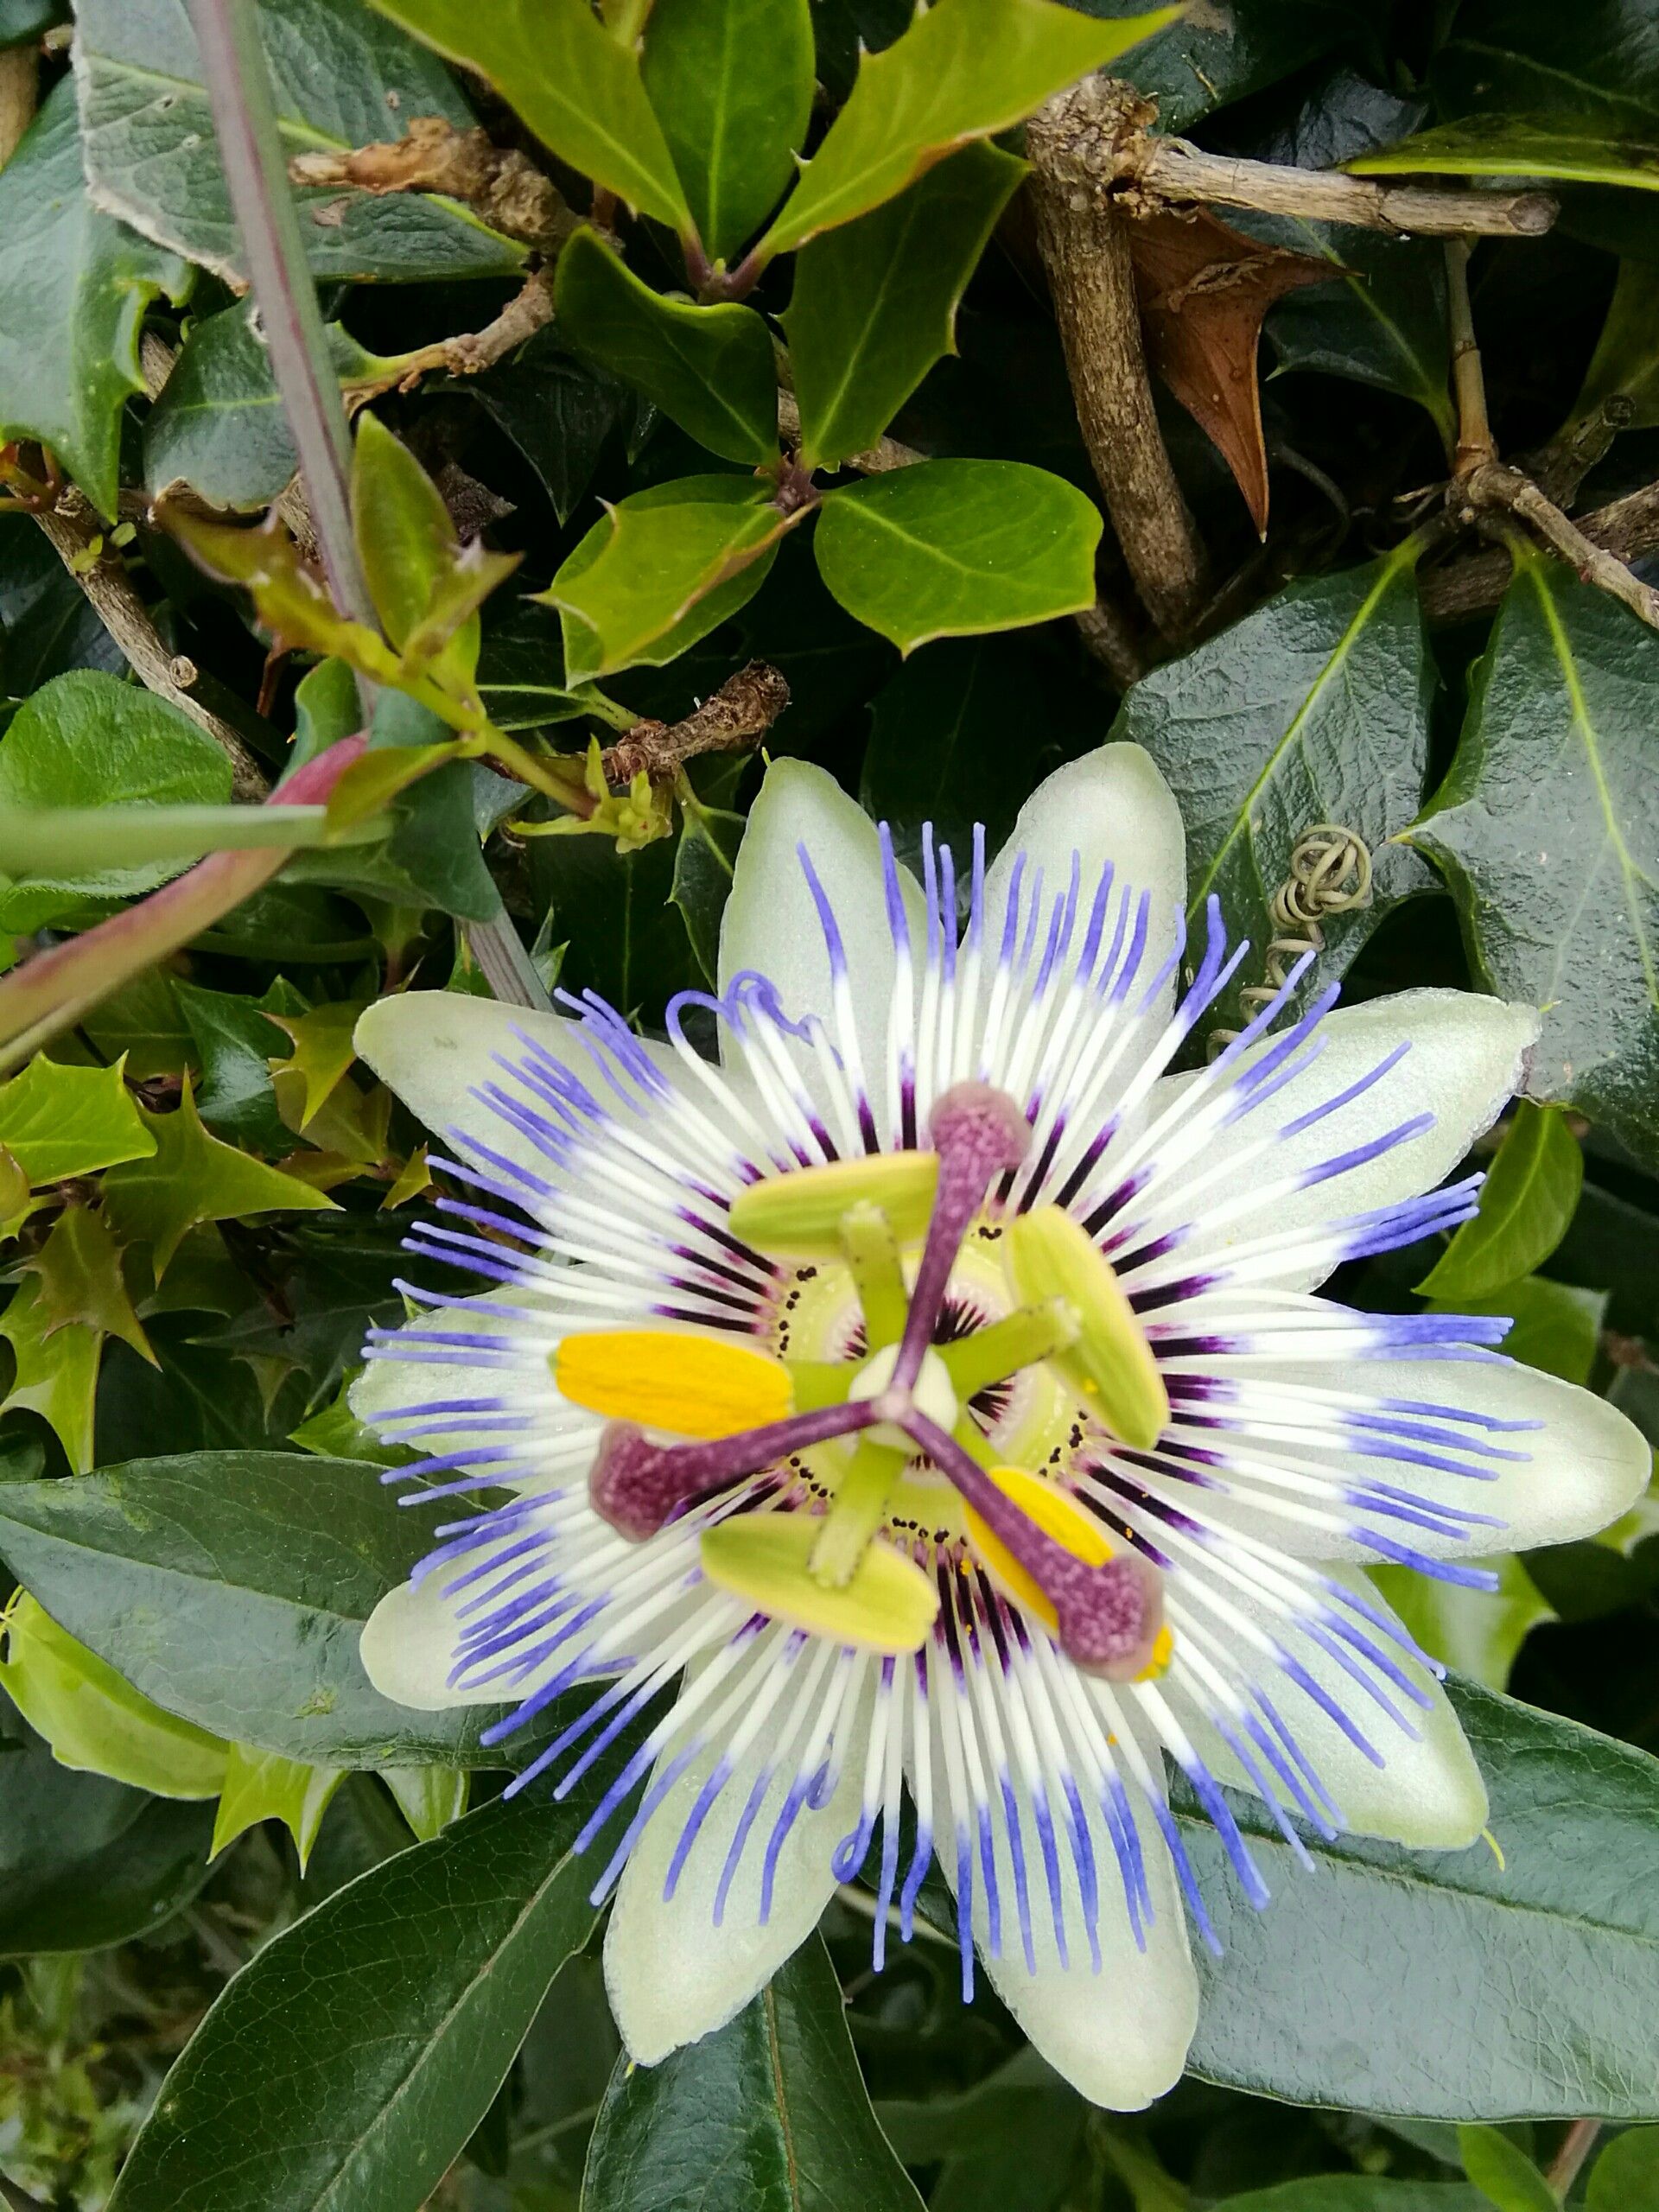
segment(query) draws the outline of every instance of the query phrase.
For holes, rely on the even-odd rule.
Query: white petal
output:
[[[1512,1433],[1467,1432],[1522,1458],[1470,1459],[1494,1470],[1489,1480],[1395,1460],[1384,1462],[1353,1454],[1320,1452],[1320,1461],[1363,1478],[1387,1480],[1433,1501],[1495,1516],[1503,1523],[1454,1537],[1390,1522],[1377,1522],[1400,1541],[1435,1559],[1471,1558],[1560,1544],[1594,1534],[1619,1518],[1647,1489],[1654,1465],[1651,1447],[1634,1425],[1605,1399],[1516,1361],[1363,1361],[1351,1362],[1334,1376],[1331,1367],[1313,1363],[1261,1369],[1270,1381],[1341,1386],[1383,1398],[1445,1406],[1504,1421],[1540,1424]],[[1340,1544],[1275,1522],[1270,1540],[1304,1556],[1375,1557],[1360,1541]],[[1267,1535],[1268,1523],[1260,1517],[1251,1524]]]
[[[1117,880],[1153,894],[1144,972],[1148,981],[1167,954],[1187,895],[1185,840],[1179,805],[1151,755],[1139,745],[1118,741],[1103,746],[1051,773],[1027,800],[987,878],[987,914],[992,943],[999,935],[1015,856],[1026,855],[1025,887],[1029,893],[1033,869],[1040,869],[1046,899],[1065,893],[1076,855],[1086,899],[1107,862],[1115,867]]]
[[[391,995],[368,1007],[356,1026],[357,1053],[433,1134],[443,1141],[458,1130],[544,1177],[549,1161],[531,1141],[472,1095],[474,1088],[499,1078],[496,1056],[522,1058],[521,1036],[529,1036],[587,1080],[594,1080],[594,1065],[581,1022],[554,1013],[539,1013],[459,992],[422,991]],[[665,1074],[679,1078],[678,1060],[669,1048],[645,1039],[636,1040]]]
[[[622,1872],[604,1943],[605,1974],[613,2014],[629,2054],[639,2063],[651,2065],[724,2025],[751,2000],[813,1930],[837,1885],[830,1863],[836,1846],[857,1823],[868,1707],[864,1701],[841,1717],[842,1755],[838,1783],[823,1808],[802,1808],[778,1856],[770,1914],[760,1919],[766,1844],[795,1774],[793,1759],[780,1761],[755,1815],[718,1924],[715,1918],[716,1897],[730,1847],[756,1781],[778,1748],[773,1729],[764,1728],[755,1745],[737,1763],[685,1859],[671,1899],[663,1894],[673,1857],[699,1792],[715,1767],[719,1746],[711,1745],[677,1779],[649,1819]],[[756,1681],[780,1645],[770,1636],[744,1672]],[[704,1672],[705,1661],[687,1669],[688,1689]],[[778,1709],[788,1711],[789,1691]]]
[[[1241,1120],[1216,1132],[1201,1157],[1206,1173],[1274,1130],[1284,1128],[1368,1074],[1403,1042],[1409,1046],[1394,1067],[1352,1102],[1241,1166],[1243,1186],[1274,1187],[1261,1205],[1207,1230],[1200,1201],[1193,1230],[1179,1248],[1182,1259],[1218,1254],[1250,1239],[1298,1229],[1314,1234],[1326,1224],[1428,1192],[1446,1178],[1520,1086],[1541,1020],[1536,1010],[1471,992],[1422,988],[1332,1013],[1319,1027],[1323,1048],[1311,1066]],[[1368,1161],[1289,1194],[1277,1188],[1281,1179],[1309,1171],[1427,1113],[1433,1115],[1433,1127]],[[1293,1254],[1270,1280],[1276,1287],[1313,1287],[1335,1264],[1328,1252],[1309,1262]],[[1140,1203],[1164,1225],[1181,1219],[1179,1175],[1169,1193],[1154,1185]],[[1152,1094],[1153,1116],[1196,1078],[1165,1077]],[[1221,1173],[1205,1185],[1215,1204],[1237,1196],[1241,1185]]]
[[[1113,2110],[1140,2110],[1171,2088],[1181,2075],[1198,2018],[1198,1993],[1179,1885],[1166,1847],[1132,1788],[1128,1793],[1138,1827],[1153,1917],[1144,1928],[1145,1949],[1137,1947],[1109,1832],[1091,1792],[1078,1777],[1098,1881],[1097,1930],[1102,1965],[1096,1973],[1084,1937],[1081,1885],[1070,1840],[1063,1831],[1058,1838],[1063,1910],[1069,1933],[1068,1963],[1062,1963],[1046,1881],[1033,1840],[1036,1832],[1029,1789],[1017,1768],[1008,1772],[1025,1841],[1034,1971],[1028,1963],[1015,1909],[1017,1887],[1000,1785],[988,1803],[1001,1908],[1001,1955],[991,1952],[989,1917],[977,1845],[974,1846],[973,1929],[980,1964],[1003,2002],[1040,2055],[1090,2101]],[[932,1746],[936,1856],[948,1884],[956,1893],[956,1808],[936,1726]],[[963,1810],[970,1838],[976,1836],[978,1813],[971,1802]]]
[[[483,1690],[449,1688],[447,1679],[452,1669],[458,1631],[454,1599],[443,1596],[442,1574],[431,1574],[417,1585],[405,1582],[380,1599],[362,1631],[359,1649],[363,1665],[376,1690],[394,1703],[417,1710],[435,1711],[468,1704],[502,1705],[499,1686]]]
[[[1306,1755],[1351,1832],[1390,1840],[1420,1849],[1461,1849],[1477,1840],[1487,1821],[1486,1787],[1456,1715],[1439,1681],[1360,1619],[1352,1624],[1397,1662],[1430,1700],[1426,1709],[1377,1678],[1418,1734],[1414,1741],[1388,1715],[1320,1643],[1244,1600],[1237,1600],[1289,1647],[1305,1670],[1352,1720],[1385,1762],[1381,1767],[1367,1758],[1313,1698],[1282,1674],[1259,1673],[1262,1687]],[[1198,1722],[1192,1732],[1218,1780],[1256,1794],[1248,1774],[1205,1723]],[[1360,1592],[1371,1610],[1398,1626],[1397,1618],[1367,1577],[1356,1569],[1332,1568],[1333,1574]]]
[[[865,1068],[874,1083],[886,1065],[886,1037],[896,957],[887,917],[879,836],[872,821],[823,770],[802,761],[783,759],[771,764],[748,817],[721,925],[718,976],[722,994],[741,971],[757,970],[776,985],[790,1018],[831,1014],[831,973],[822,923],[799,855],[803,845],[834,911],[844,944]],[[925,942],[925,915],[919,888],[900,870],[913,944]]]

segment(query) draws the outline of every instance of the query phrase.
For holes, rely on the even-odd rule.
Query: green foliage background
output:
[[[287,536],[241,526],[285,499],[297,459],[214,140],[213,103],[182,0],[0,0],[0,67],[43,50],[37,117],[0,174],[0,2161],[11,2203],[132,2212],[667,2212],[711,2203],[830,2212],[1459,2212],[1659,2208],[1659,1523],[1647,1503],[1603,1538],[1508,1561],[1491,1596],[1384,1571],[1391,1601],[1441,1658],[1492,1791],[1494,1850],[1435,1855],[1342,1841],[1305,1877],[1257,1810],[1274,1910],[1245,1907],[1196,1808],[1174,1802],[1224,1936],[1188,2079],[1143,2117],[1095,2113],[1037,2059],[991,1996],[962,2005],[953,1941],[928,1924],[873,1978],[865,1891],[849,1885],[816,1936],[731,2028],[646,2072],[618,2059],[575,1838],[585,1805],[505,1802],[471,1713],[411,1714],[378,1698],[356,1662],[357,1628],[424,1548],[344,1398],[366,1328],[401,1317],[399,1236],[435,1194],[422,1135],[352,1056],[356,1013],[408,982],[481,993],[503,943],[534,987],[600,990],[648,1033],[674,992],[710,982],[753,749],[627,784],[593,758],[642,722],[676,727],[753,661],[787,683],[765,746],[825,765],[915,854],[924,825],[1001,837],[1046,772],[1113,734],[1148,747],[1183,804],[1192,887],[1256,942],[1304,832],[1340,823],[1373,856],[1371,899],[1330,922],[1316,974],[1350,994],[1454,982],[1546,1006],[1545,1040],[1467,1228],[1350,1272],[1353,1302],[1509,1314],[1515,1356],[1604,1392],[1659,1439],[1658,635],[1529,537],[1483,548],[1445,490],[1458,429],[1441,245],[1297,215],[1230,214],[1245,236],[1330,264],[1268,315],[1261,363],[1272,517],[1259,541],[1222,456],[1166,392],[1159,416],[1209,564],[1209,601],[1187,634],[1159,637],[1135,601],[1080,433],[1029,218],[1020,124],[1054,91],[1110,66],[1208,150],[1313,168],[1543,183],[1560,197],[1554,228],[1476,250],[1472,302],[1496,440],[1577,517],[1619,512],[1638,565],[1659,454],[1659,0],[1236,0],[1151,24],[1025,1],[656,0],[257,0],[284,146],[312,160],[400,138],[416,118],[485,132],[535,177],[538,230],[481,194],[302,180],[296,200],[334,378],[358,417],[352,500],[368,602],[334,607]],[[123,914],[138,934],[43,1041],[18,1014],[35,958]],[[238,849],[241,891],[158,950],[141,904],[201,855]],[[258,812],[239,802],[360,729],[359,676],[378,687],[365,752],[312,804]],[[147,690],[105,620],[115,574],[156,647]],[[1139,681],[1084,642],[1097,593],[1125,620]],[[534,306],[483,366],[448,341]]]

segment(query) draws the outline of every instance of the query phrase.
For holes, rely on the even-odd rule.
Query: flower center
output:
[[[731,1231],[760,1252],[798,1264],[798,1291],[835,1267],[856,1295],[862,1326],[838,1325],[840,1357],[802,1358],[798,1334],[785,1357],[679,1335],[572,1338],[559,1348],[555,1376],[564,1395],[610,1415],[590,1477],[595,1510],[623,1535],[643,1540],[692,1502],[759,1473],[828,1496],[823,1512],[754,1499],[703,1529],[698,1542],[704,1575],[766,1611],[823,1634],[895,1653],[919,1649],[939,1609],[931,1548],[914,1539],[908,1556],[892,1539],[919,1479],[949,1486],[954,1510],[939,1535],[957,1544],[957,1567],[983,1568],[1012,1601],[1045,1622],[1077,1665],[1116,1679],[1132,1679],[1164,1658],[1158,1576],[1133,1550],[1120,1550],[1071,1493],[1000,1459],[973,1408],[976,1397],[1033,1371],[1131,1444],[1150,1445],[1168,1417],[1168,1402],[1152,1352],[1109,1265],[1078,1224],[1052,1206],[987,1230],[981,1217],[992,1192],[1025,1158],[1031,1131],[1012,1099],[984,1084],[964,1084],[941,1097],[929,1122],[933,1149],[793,1171],[760,1181],[733,1203]],[[977,1226],[980,1238],[1000,1236],[1005,1280],[1017,1302],[981,1326],[946,1327],[947,1300],[963,1273],[964,1242]],[[696,1441],[658,1443],[646,1427]],[[630,1402],[626,1370],[632,1361],[639,1384]],[[921,1238],[912,1267],[900,1255]]]

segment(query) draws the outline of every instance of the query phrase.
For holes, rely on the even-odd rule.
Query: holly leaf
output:
[[[611,510],[567,557],[542,600],[560,611],[568,683],[593,680],[645,660],[655,665],[676,657],[746,602],[760,587],[782,536],[806,510],[787,516],[772,502],[771,485],[743,476],[707,475],[679,479],[630,496]]]
[[[296,1016],[305,1010],[300,994],[280,977],[259,1000],[182,982],[175,986],[175,999],[190,1031],[201,1071],[197,1104],[202,1117],[219,1135],[278,1155],[290,1149],[290,1134],[279,1112],[271,1081],[270,1061],[282,1058],[288,1040],[272,1017],[277,1013]]]
[[[956,309],[1004,207],[1026,172],[1025,165],[992,145],[974,144],[939,163],[896,198],[809,243],[798,257],[790,306],[783,316],[802,429],[802,465],[810,469],[838,462],[874,445],[936,361],[955,349]]]
[[[123,1275],[120,1250],[103,1216],[81,1204],[73,1202],[64,1207],[40,1252],[24,1263],[24,1270],[38,1278],[48,1340],[59,1330],[73,1325],[91,1328],[103,1336],[115,1335],[154,1365],[156,1360],[133,1305]]]
[[[73,1324],[54,1330],[42,1286],[35,1280],[21,1283],[0,1317],[0,1336],[10,1344],[15,1360],[12,1384],[0,1404],[0,1415],[22,1409],[36,1413],[56,1433],[73,1472],[85,1475],[93,1465],[94,1405],[104,1338],[97,1329]]]
[[[331,1199],[289,1175],[210,1135],[201,1122],[189,1076],[186,1076],[178,1107],[169,1114],[139,1111],[156,1147],[151,1156],[115,1168],[105,1178],[105,1202],[112,1227],[124,1242],[149,1245],[158,1282],[188,1230],[203,1222],[232,1220],[276,1211],[334,1210]]]
[[[937,0],[899,39],[879,53],[863,54],[853,90],[757,251],[767,257],[798,248],[823,231],[853,219],[900,192],[926,168],[966,143],[1014,126],[1053,93],[1115,59],[1174,17],[1173,8],[1132,17],[1096,21],[1049,0]]]
[[[1082,493],[1047,471],[1013,461],[940,460],[912,466],[830,492],[822,504],[814,548],[823,582],[847,610],[907,652],[933,639],[1012,628],[1052,619],[1094,603],[1094,556],[1103,528],[1100,513]]]
[[[143,1114],[125,1086],[122,1062],[104,1069],[58,1063],[36,1054],[19,1074],[0,1087],[0,1142],[22,1167],[32,1187],[40,1187],[152,1156],[157,1147]]]
[[[1262,321],[1270,306],[1289,291],[1329,281],[1332,272],[1327,263],[1246,238],[1202,209],[1148,213],[1129,224],[1128,232],[1148,357],[1164,382],[1220,450],[1242,492],[1259,535],[1265,536],[1268,509],[1268,477],[1256,363]]]
[[[240,288],[247,276],[186,0],[77,0],[73,60],[81,99],[84,162],[94,205]],[[447,72],[413,43],[351,0],[257,0],[257,12],[283,141],[287,151],[346,151],[397,135],[400,121],[436,116],[464,131],[474,119]],[[525,252],[455,202],[418,193],[383,197],[332,185],[296,191],[308,257],[318,277],[408,283],[513,276]]]
[[[617,194],[640,214],[655,217],[684,237],[695,235],[695,225],[661,126],[646,95],[634,48],[612,35],[582,0],[493,0],[486,9],[470,0],[373,0],[374,6],[455,62],[485,78],[543,142],[573,168]]]
[[[775,460],[778,449],[777,371],[768,326],[753,308],[736,303],[702,307],[664,298],[639,280],[594,232],[577,232],[559,256],[555,297],[559,330],[574,353],[632,385],[712,454],[759,466]]]
[[[189,292],[194,273],[186,261],[155,245],[92,204],[83,172],[74,86],[67,79],[57,85],[0,176],[0,439],[35,439],[53,450],[104,515],[113,517],[117,506],[121,419],[126,400],[144,387],[138,359],[139,334],[149,302],[162,295],[181,303]]]
[[[294,1840],[302,1874],[306,1871],[323,1815],[346,1773],[344,1768],[309,1765],[255,1746],[234,1744],[226,1747],[225,1770],[210,1851],[214,1858],[251,1828],[270,1818],[283,1822]]]
[[[796,175],[795,154],[807,135],[815,86],[814,27],[808,0],[655,0],[646,29],[642,64],[645,86],[661,124],[705,250],[716,262],[728,257],[757,228]]]
[[[302,1082],[302,1128],[310,1122],[342,1080],[356,1058],[353,1039],[355,1025],[366,1001],[346,1000],[324,1002],[302,1014],[272,1013],[269,1019],[291,1039],[292,1052],[283,1072],[297,1076]]]
[[[1471,962],[1484,988],[1545,1008],[1543,1033],[1528,1077],[1530,1096],[1567,1103],[1605,1123],[1646,1160],[1659,1160],[1659,809],[1649,760],[1651,686],[1659,682],[1659,638],[1605,594],[1540,556],[1523,550],[1476,677],[1458,751],[1446,780],[1409,836],[1442,870],[1459,909]]]

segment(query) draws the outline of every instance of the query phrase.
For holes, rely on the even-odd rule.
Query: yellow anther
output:
[[[1114,1546],[1100,1522],[1074,1497],[1042,1478],[1021,1469],[999,1465],[989,1470],[991,1479],[1030,1522],[1088,1567],[1104,1566],[1114,1555]],[[970,1507],[964,1511],[967,1541],[997,1587],[1024,1611],[1052,1631],[1058,1627],[1057,1613],[1042,1589]],[[1156,1681],[1168,1669],[1173,1653],[1173,1636],[1166,1624],[1160,1626],[1147,1666],[1133,1679],[1139,1681]]]
[[[771,1176],[745,1190],[733,1203],[730,1214],[731,1232],[760,1252],[790,1258],[834,1259],[842,1255],[842,1228],[844,1218],[859,1206],[878,1208],[900,1245],[919,1243],[925,1234],[937,1188],[938,1160],[933,1153],[904,1152],[847,1160]]]
[[[922,1568],[879,1537],[868,1543],[844,1585],[826,1587],[810,1572],[810,1556],[823,1523],[816,1516],[788,1511],[738,1514],[704,1533],[699,1542],[702,1568],[707,1579],[772,1617],[817,1636],[895,1656],[920,1649],[938,1611],[938,1596],[933,1580]]]
[[[554,1381],[563,1397],[594,1413],[685,1439],[715,1440],[784,1419],[795,1408],[792,1381],[784,1363],[756,1350],[729,1340],[664,1330],[582,1332],[563,1338],[553,1357]]]
[[[990,1469],[990,1478],[1030,1522],[1089,1567],[1102,1566],[1113,1556],[1113,1548],[1099,1522],[1066,1492],[1035,1474],[1015,1467],[1000,1466]],[[1056,1612],[1041,1587],[970,1507],[964,1513],[968,1542],[998,1587],[1024,1611],[1053,1630],[1057,1626]]]
[[[1009,1224],[1003,1242],[1005,1268],[1016,1295],[1023,1305],[1061,1298],[1074,1311],[1079,1327],[1075,1344],[1054,1354],[1054,1362],[1097,1416],[1126,1444],[1145,1450],[1154,1443],[1171,1417],[1167,1393],[1152,1349],[1111,1267],[1080,1224],[1057,1205],[1018,1217]]]

